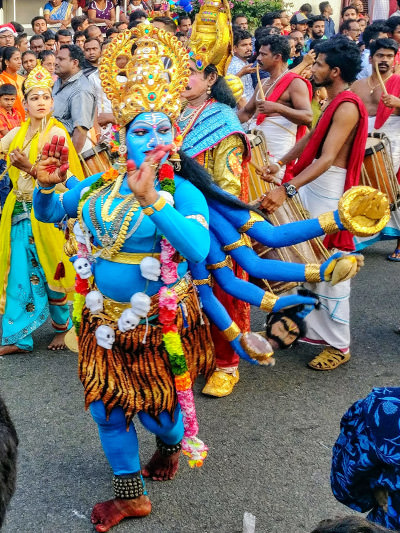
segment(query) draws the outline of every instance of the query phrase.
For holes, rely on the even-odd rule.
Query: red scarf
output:
[[[358,108],[360,117],[357,129],[349,155],[344,190],[345,191],[358,184],[360,176],[361,168],[364,158],[366,141],[368,132],[368,116],[367,111],[361,99],[355,94],[348,91],[343,91],[334,98],[322,115],[307,145],[294,168],[294,176],[299,174],[312,163],[322,145],[327,134],[332,121],[333,116],[339,105],[345,102],[353,102]],[[327,249],[335,247],[342,250],[351,251],[355,249],[352,235],[347,231],[340,231],[335,234],[325,236],[324,243]]]
[[[390,108],[384,105],[382,99],[380,99],[377,110],[374,126],[375,129],[380,129],[391,115],[395,108]],[[400,96],[400,75],[392,75],[385,84],[388,94],[392,94],[395,96]],[[400,184],[400,167],[397,173],[397,179]]]
[[[266,101],[277,102],[295,78],[299,78],[306,83],[309,93],[310,103],[312,99],[312,87],[309,81],[293,72],[288,72],[278,82],[271,93],[265,99]],[[286,165],[285,176],[284,174],[283,182],[289,181],[293,176],[294,160]],[[296,142],[298,142],[307,132],[307,127],[304,125],[297,125]],[[256,124],[259,125],[263,122],[266,117],[264,113],[257,116]]]

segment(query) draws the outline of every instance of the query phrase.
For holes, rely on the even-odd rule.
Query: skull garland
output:
[[[142,292],[137,292],[132,296],[130,301],[132,307],[132,311],[140,317],[145,318],[148,314],[150,310],[151,305],[151,301],[150,297],[146,294]]]
[[[148,256],[141,260],[140,267],[141,275],[146,279],[153,281],[158,281],[161,274],[161,264],[159,260],[153,257]]]

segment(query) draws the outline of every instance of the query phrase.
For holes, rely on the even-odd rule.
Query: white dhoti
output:
[[[350,290],[350,280],[333,285],[325,282],[315,283],[305,283],[304,286],[318,295],[321,305],[318,310],[314,310],[306,317],[307,339],[312,343],[329,345],[340,350],[348,350],[350,343],[350,308],[349,304]],[[312,218],[316,217],[323,213],[337,209],[339,200],[343,193],[346,176],[346,169],[332,166],[329,170],[310,183],[300,188],[299,192],[303,205],[309,212]]]
[[[275,162],[279,161],[286,153],[292,149],[296,142],[297,129],[297,125],[282,116],[271,116],[265,118],[263,122],[258,126],[255,127],[262,131],[265,137],[268,151],[271,157],[271,160]],[[282,179],[284,175],[286,167],[282,167],[277,176],[278,178]]]
[[[388,138],[390,145],[390,149],[395,175],[398,171],[400,166],[400,116],[392,114],[387,120],[383,126],[379,129],[374,129],[375,116],[370,116],[368,119],[368,132],[384,133]],[[357,237],[354,238],[357,252],[380,240],[400,239],[400,209],[396,210],[391,212],[391,217],[388,223],[381,232],[372,236],[363,238]]]

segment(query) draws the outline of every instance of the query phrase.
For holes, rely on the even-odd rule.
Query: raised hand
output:
[[[136,167],[133,161],[128,160],[127,165],[127,175],[128,185],[142,206],[152,205],[159,197],[154,185],[157,168],[162,160],[171,149],[171,145],[160,145],[147,154],[145,159],[138,169]]]
[[[67,146],[65,146],[65,138],[63,137],[53,136],[51,143],[46,143],[43,148],[40,159],[37,165],[37,182],[43,187],[48,187],[65,181],[67,171],[69,167],[68,158],[69,150]]]

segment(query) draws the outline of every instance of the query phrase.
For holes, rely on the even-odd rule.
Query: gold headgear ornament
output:
[[[38,60],[37,65],[31,71],[28,75],[24,83],[24,94],[27,95],[30,90],[34,88],[41,88],[49,90],[51,94],[51,92],[54,82],[49,71],[42,66],[40,60]]]
[[[125,126],[139,114],[143,112],[163,112],[169,117],[172,123],[178,118],[181,110],[180,95],[187,85],[189,76],[188,53],[178,39],[170,33],[147,24],[141,24],[120,34],[105,48],[99,69],[101,84],[112,105],[113,113],[119,126]]]
[[[219,75],[224,76],[227,72],[228,67],[232,56],[233,38],[230,10],[228,0],[204,0],[197,15],[196,15],[188,45],[191,51],[190,57],[195,63],[198,70],[204,70],[208,65],[212,64],[216,66]]]

